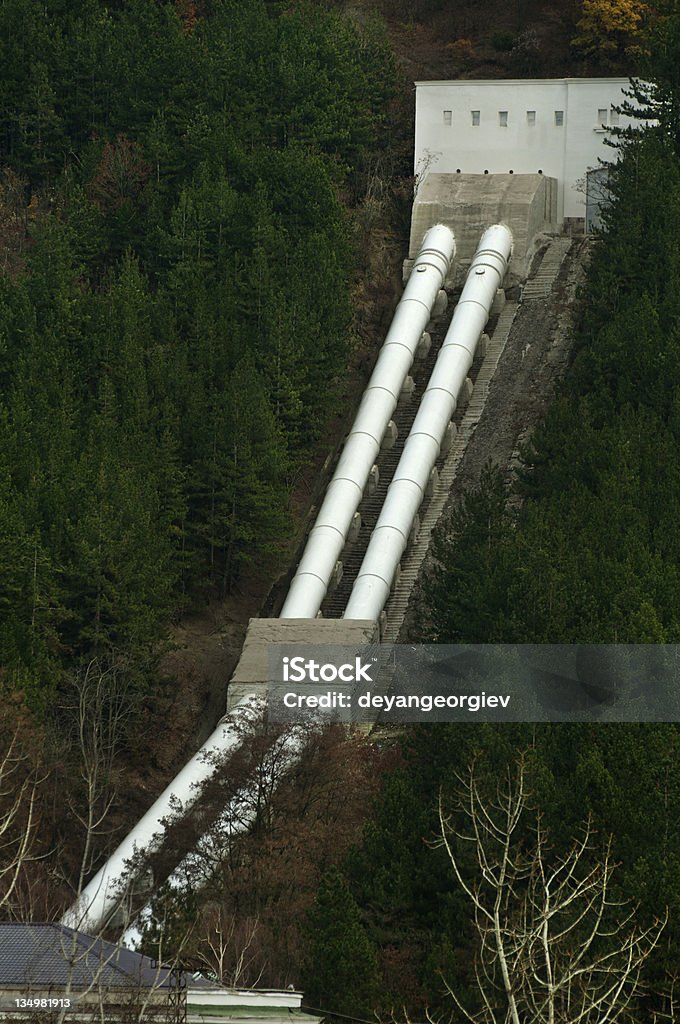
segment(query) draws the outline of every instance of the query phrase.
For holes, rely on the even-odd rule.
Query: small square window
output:
[[[564,110],[554,110],[554,120],[555,126],[561,127],[564,123]]]
[[[598,108],[597,123],[599,125],[606,125],[608,122],[608,108]]]
[[[445,125],[452,125],[452,110],[443,110],[443,120]]]
[[[504,127],[508,127],[508,111],[499,111],[499,126]]]
[[[619,110],[611,106],[610,111],[610,124],[614,126],[618,126],[620,122],[620,117]]]
[[[472,126],[480,126],[480,110],[472,110],[471,113],[472,122]]]
[[[527,120],[527,125],[535,125],[536,121],[536,110],[529,110],[526,112]]]

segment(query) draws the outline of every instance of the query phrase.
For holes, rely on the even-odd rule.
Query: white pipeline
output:
[[[439,224],[427,233],[401,300],[283,608],[281,618],[314,618],[319,610],[416,351],[436,299],[448,273],[455,247],[452,232]],[[475,254],[461,298],[403,453],[343,618],[376,620],[385,603],[432,468],[499,284],[503,281],[512,243],[510,232],[500,225],[486,231]],[[249,694],[220,723],[206,742],[159,797],[92,880],[62,919],[64,925],[95,933],[104,927],[118,909],[144,855],[158,848],[164,834],[166,821],[192,807],[223,757],[238,747],[243,739],[243,723],[260,712],[261,702]],[[294,733],[284,741],[289,753],[295,757],[298,740]],[[191,854],[179,869],[193,869]],[[134,940],[137,931],[132,927],[127,938]]]
[[[436,298],[445,281],[455,250],[453,234],[445,225],[436,225],[427,232],[389,330],[334,475],[331,481],[281,612],[281,618],[315,618],[322,604],[338,559],[344,546],[355,515],[422,335],[429,321]]]
[[[84,889],[80,897],[61,919],[61,923],[69,927],[94,934],[104,927],[124,900],[126,891],[138,872],[138,859],[158,847],[165,831],[164,822],[180,811],[184,813],[195,803],[205,782],[213,776],[217,766],[225,756],[242,743],[244,725],[261,707],[261,701],[252,696],[247,696],[224,717],[208,739],[163,792]]]
[[[484,232],[472,261],[462,293],[434,369],[403,451],[344,613],[342,618],[377,620],[387,600],[418,509],[440,450],[446,429],[456,408],[457,398],[465,381],[498,288],[504,279],[512,249],[512,235],[504,225],[495,225]]]
[[[446,279],[455,250],[453,235],[447,227],[438,224],[427,232],[382,349],[352,429],[282,611],[282,618],[315,618],[344,543],[423,332],[430,319],[432,308]],[[221,721],[211,736],[160,796],[88,884],[76,903],[63,915],[62,924],[94,932],[106,925],[123,901],[126,890],[139,868],[138,861],[161,844],[165,822],[180,806],[184,812],[194,804],[204,783],[213,775],[216,761],[241,744],[242,732],[238,721],[253,698],[247,697]]]
[[[300,759],[310,734],[307,728],[294,726],[277,738],[264,756],[256,777],[252,779],[229,800],[228,804],[164,883],[165,892],[176,896],[199,891],[210,882],[231,841],[249,830],[256,821],[261,802],[259,790],[263,774],[267,779],[267,788],[277,787]],[[140,949],[146,931],[157,920],[153,900],[138,913],[121,938],[121,944],[130,950]]]

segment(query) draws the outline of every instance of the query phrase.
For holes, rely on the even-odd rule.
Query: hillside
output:
[[[314,1002],[363,1019],[378,1004],[387,1016],[399,1005],[405,1019],[492,1021],[678,1020],[674,997],[680,938],[680,888],[678,884],[678,722],[653,721],[610,723],[604,707],[585,723],[419,726],[408,730],[400,745],[405,765],[387,775],[370,821],[337,875],[329,872],[317,894],[309,983]],[[649,25],[642,73],[655,87],[636,96],[639,107],[660,122],[623,142],[620,162],[610,178],[612,200],[581,291],[582,304],[570,302],[575,349],[556,401],[521,448],[512,475],[494,454],[469,488],[460,487],[435,545],[432,568],[418,599],[410,640],[454,644],[582,644],[597,659],[601,644],[641,644],[653,659],[656,644],[676,644],[680,633],[678,570],[680,324],[677,289],[680,140],[677,69],[680,58],[680,10],[670,2]],[[550,330],[525,304],[524,339],[535,346],[534,330]],[[652,672],[635,679],[638,707],[654,696]],[[504,430],[499,412],[486,428]],[[344,964],[345,974],[331,972],[332,962]],[[351,922],[356,939],[342,941]],[[591,916],[595,902],[602,911],[598,923]],[[353,970],[360,982],[350,993]]]
[[[508,78],[582,76],[633,73],[636,62],[636,32],[643,26],[642,5],[633,3],[595,4],[590,26],[585,28],[579,24],[584,15],[583,4],[577,0],[519,0],[508,4],[493,0],[483,5],[467,0],[455,4],[444,0],[350,0],[338,6],[360,22],[375,16],[383,18],[388,29],[389,38],[406,78],[412,81],[457,78]]]
[[[412,81],[421,78],[583,75],[645,71],[663,90],[662,127],[632,144],[615,180],[615,202],[585,286],[585,312],[575,324],[578,353],[561,394],[523,454],[515,480],[485,470],[481,487],[460,498],[442,535],[413,639],[500,642],[674,642],[678,639],[678,187],[677,2],[649,23],[647,63],[640,64],[641,5],[628,0],[582,4],[414,0],[325,2],[93,0],[8,0],[0,14],[4,74],[0,87],[0,615],[0,827],[6,831],[0,864],[0,906],[13,918],[51,919],[59,915],[223,712],[224,691],[248,618],[276,602],[397,300],[412,197]],[[519,757],[531,794],[519,848],[537,879],[541,868],[528,852],[543,821],[559,858],[589,822],[622,865],[612,889],[612,904],[633,900],[651,934],[666,926],[630,1002],[638,1019],[675,1019],[671,992],[680,952],[677,726],[409,730],[400,738],[346,741],[340,730],[310,732],[295,766],[269,756],[269,734],[250,735],[212,794],[219,802],[252,777],[252,830],[237,843],[218,835],[211,890],[176,902],[169,929],[191,969],[209,966],[230,984],[305,985],[311,1004],[340,1019],[422,1019],[451,1013],[451,987],[473,999],[476,922],[442,847],[436,797],[454,814],[456,788],[470,761],[479,758],[482,799],[493,802],[498,778],[511,778]],[[492,1010],[481,995],[471,1020],[507,1019],[498,984]],[[587,848],[584,878],[606,876],[600,839]],[[552,383],[544,371],[534,416],[544,413]],[[560,1006],[548,1019],[595,1023]],[[564,294],[571,331],[575,277]],[[629,1020],[624,1000],[606,1020]],[[190,846],[189,828],[172,849]]]

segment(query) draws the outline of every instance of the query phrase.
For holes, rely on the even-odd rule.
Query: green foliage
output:
[[[95,0],[66,4],[11,0],[0,9],[0,144],[17,193],[12,201],[26,229],[0,283],[0,359],[2,455],[0,465],[0,658],[8,678],[36,680],[36,687],[55,685],[74,660],[121,651],[144,659],[162,640],[169,619],[195,594],[233,590],[248,571],[276,568],[290,530],[289,487],[295,470],[305,461],[335,403],[350,333],[351,232],[338,190],[349,190],[387,138],[383,107],[395,89],[393,59],[373,24],[361,32],[350,19],[316,6],[218,0],[199,15],[174,3],[128,0],[104,8]]]
[[[613,197],[604,234],[589,266],[573,362],[559,396],[527,447],[513,502],[501,474],[487,466],[478,487],[457,508],[436,543],[436,566],[427,584],[426,620],[433,640],[454,643],[677,643],[680,632],[680,551],[677,526],[680,507],[680,322],[677,239],[680,227],[680,178],[677,91],[677,3],[663,4],[652,52],[658,71],[650,92],[659,99],[659,126],[623,139],[622,159],[610,177]],[[680,958],[680,901],[678,893],[680,782],[676,764],[680,730],[677,723],[620,724],[443,726],[415,728],[405,740],[406,767],[390,776],[360,845],[344,867],[353,894],[364,910],[364,923],[379,952],[384,984],[395,1004],[402,998],[411,1019],[449,1014],[452,1007],[442,979],[474,1010],[474,929],[468,908],[440,850],[435,847],[437,794],[455,792],[459,775],[475,754],[483,762],[490,787],[523,750],[527,753],[529,791],[557,854],[567,852],[576,829],[589,814],[602,839],[611,834],[618,867],[613,898],[639,905],[635,918],[644,926],[670,912],[663,940],[645,965],[646,1007],[634,1010],[639,1017],[665,1012],[669,982]],[[404,984],[395,995],[387,959],[398,951]],[[465,843],[455,850],[464,865]]]
[[[494,49],[499,52],[509,52],[515,47],[517,40],[516,36],[512,32],[505,30],[501,30],[493,33],[491,37],[491,44]]]
[[[677,69],[680,56],[680,6],[677,0],[659,0],[651,8],[652,14],[642,38],[638,63],[640,77],[632,80],[631,88],[627,94],[629,99],[622,104],[622,110],[647,122],[644,127],[646,135],[656,134],[666,142],[671,142],[677,156],[680,152],[680,84],[678,80]],[[614,133],[627,141],[640,132],[639,126],[620,130]]]
[[[638,905],[636,921],[650,924],[669,908],[670,917],[662,943],[644,969],[652,1003],[657,1006],[678,957],[680,904],[676,881],[680,844],[674,824],[680,811],[680,780],[674,768],[680,734],[676,724],[610,726],[594,725],[443,725],[414,728],[404,743],[407,765],[389,776],[361,843],[345,863],[345,876],[363,912],[364,928],[378,951],[383,974],[382,986],[391,1004],[403,1005],[412,1020],[428,1011],[435,1015],[451,1012],[451,1003],[442,979],[455,990],[459,998],[473,1009],[475,928],[466,899],[441,848],[434,843],[439,830],[436,808],[440,789],[446,801],[459,790],[459,779],[474,756],[483,790],[493,799],[499,780],[521,752],[525,752],[530,805],[539,809],[553,851],[566,853],[583,821],[589,816],[602,842],[611,834],[618,866],[612,898]],[[455,852],[464,870],[475,871],[469,843],[458,841]],[[403,980],[394,988],[388,959],[399,953]],[[530,828],[521,834],[529,850],[535,838]]]
[[[583,0],[581,17],[577,24],[578,35],[572,40],[572,44],[587,54],[598,58],[608,64],[613,62],[624,53],[635,52],[636,42],[639,38],[641,22],[650,8],[639,0]]]
[[[680,401],[680,321],[677,237],[680,213],[680,173],[670,140],[654,132],[632,139],[613,175],[613,205],[607,215],[608,232],[591,263],[576,358],[564,390],[524,453],[526,464],[520,483],[525,499],[516,524],[505,508],[501,486],[485,477],[478,492],[468,498],[439,545],[440,570],[432,577],[429,594],[437,638],[452,642],[635,642],[645,638],[674,642],[680,628],[680,588],[678,534],[673,525],[680,510],[680,441],[677,412]],[[660,212],[657,197],[662,181],[667,189],[668,205]]]
[[[362,925],[358,906],[340,872],[334,868],[322,879],[310,917],[311,938],[310,971],[305,984],[305,1001],[310,1006],[324,1011],[324,1016],[349,1015],[361,1018],[373,1013],[379,998],[379,982],[375,952]]]
[[[668,105],[665,124],[623,139],[621,162],[611,172],[613,202],[606,215],[606,232],[589,266],[574,360],[560,395],[527,447],[517,487],[523,502],[508,502],[507,489],[499,475],[487,469],[477,490],[466,498],[437,542],[438,567],[428,582],[428,608],[434,637],[443,642],[582,643],[676,643],[680,632],[680,585],[677,519],[680,514],[680,322],[677,239],[680,213],[680,183],[675,116]],[[680,852],[675,829],[680,791],[674,765],[680,729],[672,724],[599,726],[591,725],[524,727],[524,739],[508,726],[479,733],[479,746],[487,758],[513,759],[506,743],[532,747],[531,788],[557,847],[567,843],[579,821],[590,813],[602,834],[613,834],[615,855],[621,861],[617,895],[640,903],[639,920],[650,921],[671,910],[664,941],[644,969],[655,1007],[678,958],[680,907],[674,876]],[[461,765],[460,750],[440,730],[417,734],[409,798],[433,804],[439,783],[448,786],[451,772]],[[468,981],[465,944],[456,948],[456,927],[442,919],[435,927],[440,963],[463,992]],[[672,96],[666,53],[661,65],[659,89]],[[429,898],[450,899],[449,888],[438,881]],[[420,855],[439,879],[432,854]],[[462,748],[466,733],[450,727]],[[421,959],[423,985],[430,967]],[[423,866],[411,868],[414,879],[423,873]],[[662,26],[667,43],[672,33],[669,25]],[[403,838],[396,834],[394,848],[400,851]],[[663,794],[651,806],[649,793]]]
[[[430,587],[430,613],[437,638],[446,637],[445,642],[488,642],[497,617],[502,615],[507,603],[502,584],[492,598],[488,579],[503,580],[502,561],[508,521],[506,506],[506,488],[500,475],[490,465],[483,472],[479,489],[467,496],[453,517],[450,534],[437,536],[434,546],[436,565]],[[457,554],[452,558],[452,548]]]

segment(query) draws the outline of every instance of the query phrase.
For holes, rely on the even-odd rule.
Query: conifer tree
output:
[[[322,1011],[325,1016],[332,1018],[334,1013],[345,1014],[361,1018],[372,1017],[379,1004],[378,977],[376,955],[362,924],[359,909],[342,875],[336,868],[326,874],[321,882],[314,905],[310,913],[311,940],[310,963],[305,984],[305,999],[309,1006]]]

